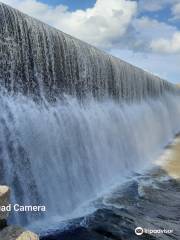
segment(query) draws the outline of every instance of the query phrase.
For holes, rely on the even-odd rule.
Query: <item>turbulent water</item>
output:
[[[81,204],[98,195],[109,186],[117,181],[133,172],[143,168],[160,153],[161,149],[168,143],[179,130],[180,108],[177,103],[178,99],[171,96],[167,96],[161,99],[155,101],[151,100],[144,102],[139,105],[135,104],[131,105],[124,104],[120,106],[109,100],[99,103],[95,101],[91,101],[81,106],[75,99],[67,97],[62,101],[58,102],[53,106],[46,103],[38,105],[31,100],[21,96],[11,97],[2,96],[0,110],[1,114],[0,119],[0,138],[1,182],[5,183],[11,186],[13,194],[13,202],[25,205],[47,205],[47,211],[44,217],[54,216],[58,215],[64,217]],[[32,219],[37,220],[37,213],[33,214],[28,213],[24,214],[17,213],[13,218],[15,222],[27,223],[32,222]]]
[[[12,190],[12,202],[27,205],[46,205],[48,211],[38,217],[46,219],[58,215],[64,218],[83,203],[95,197],[122,178],[137,170],[144,168],[156,157],[180,129],[180,108],[179,103],[180,97],[179,92],[174,85],[169,83],[98,50],[89,45],[67,35],[4,5],[0,4],[0,83],[1,89],[0,102],[0,182],[9,185]],[[26,213],[22,214],[13,213],[11,220],[16,223],[26,224],[38,219],[37,214]]]

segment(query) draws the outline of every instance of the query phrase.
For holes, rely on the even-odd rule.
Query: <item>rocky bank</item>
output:
[[[19,226],[8,226],[7,221],[7,217],[8,219],[9,212],[5,211],[0,211],[0,240],[38,240],[39,238],[37,235],[27,230],[26,230]],[[10,188],[7,186],[0,186],[0,207],[8,206],[10,202]]]

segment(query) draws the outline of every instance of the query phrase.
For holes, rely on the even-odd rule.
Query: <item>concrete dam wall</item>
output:
[[[107,54],[85,43],[49,26],[5,5],[0,3],[0,61],[1,68],[0,73],[0,78],[1,84],[11,92],[21,92],[26,95],[44,95],[50,100],[63,93],[83,98],[88,95],[93,96],[98,99],[110,97],[117,99],[122,99],[130,101],[137,100],[151,96],[159,96],[165,91],[174,91],[173,85],[123,61]]]

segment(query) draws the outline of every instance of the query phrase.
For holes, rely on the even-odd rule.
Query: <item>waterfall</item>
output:
[[[134,171],[138,171],[151,162],[168,143],[179,130],[179,126],[180,108],[177,103],[180,98],[175,98],[169,95],[157,100],[151,100],[138,104],[129,105],[125,104],[121,105],[108,100],[100,103],[92,100],[82,105],[75,99],[68,97],[62,103],[62,100],[54,105],[44,104],[39,105],[26,97],[20,96],[13,97],[5,96],[1,98],[0,115],[0,141],[1,181],[11,186],[13,194],[12,202],[24,205],[47,205],[47,211],[43,217],[49,217],[57,215],[64,217],[84,202],[96,196],[106,188],[121,178],[128,176]],[[28,213],[25,214],[15,213],[12,219],[22,224],[31,222],[37,219],[37,213],[32,214]]]
[[[111,56],[85,43],[46,25],[20,12],[0,3],[0,61],[1,69],[0,74],[1,86],[5,87],[10,93],[19,92],[36,99],[37,96],[45,97],[49,101],[53,101],[63,93],[82,99],[89,97],[93,97],[99,100],[110,98],[119,101],[123,101],[129,102],[140,101],[148,97],[158,97],[162,95],[163,91],[176,92],[175,86],[155,76],[129,64],[121,60]]]
[[[58,215],[64,218],[83,203],[94,198],[124,177],[128,176],[134,171],[139,171],[152,162],[180,129],[179,118],[180,120],[179,92],[174,85],[153,75],[105,53],[83,42],[65,34],[0,3],[0,134],[0,183],[9,185],[12,190],[12,202],[24,205],[45,205],[48,210],[44,213],[12,213],[11,220],[15,223],[27,224],[38,219],[46,219]]]

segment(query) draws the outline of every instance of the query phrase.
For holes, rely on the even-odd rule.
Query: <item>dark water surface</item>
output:
[[[58,233],[58,231],[47,236],[42,237],[41,240],[71,240],[69,239],[78,240],[125,240],[148,239],[160,239],[165,240],[176,239],[176,240],[180,239],[180,230],[179,226],[180,220],[180,181],[167,176],[167,173],[159,168],[156,168],[151,171],[143,175],[139,174],[132,180],[120,187],[114,190],[114,192],[99,199],[95,203],[97,210],[92,214],[83,218],[78,219],[73,222],[67,230]],[[144,234],[140,236],[137,236],[134,231],[136,227],[143,227],[141,228],[156,230],[160,229],[173,230],[173,233],[165,234],[160,233],[152,234]]]

